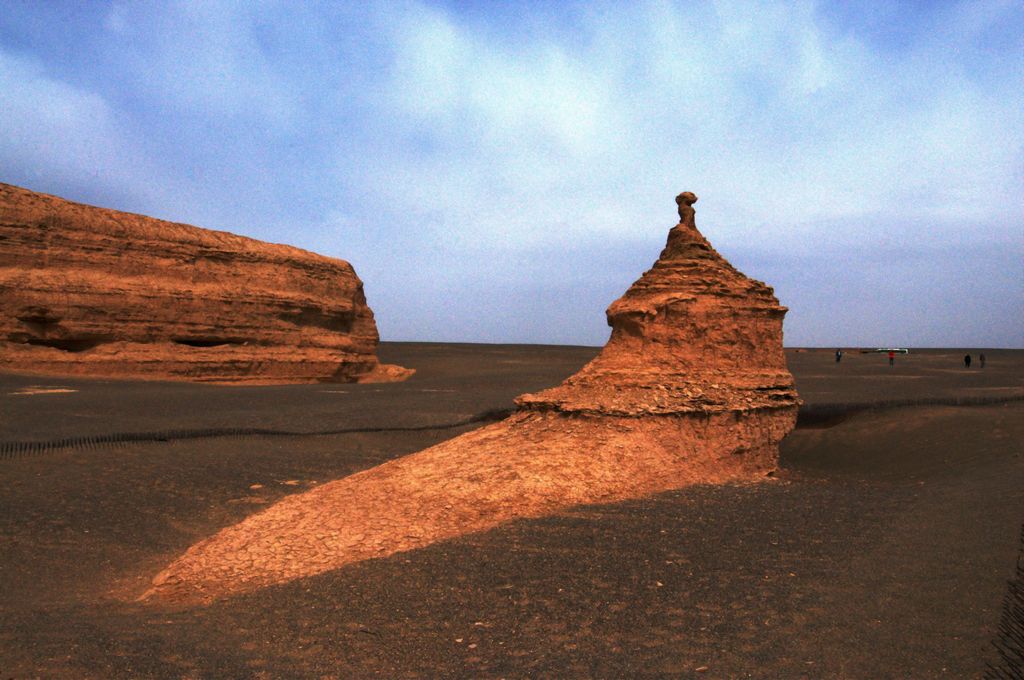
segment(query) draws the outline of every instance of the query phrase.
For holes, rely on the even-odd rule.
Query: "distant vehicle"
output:
[[[888,353],[890,352],[902,354],[909,354],[910,350],[906,348],[878,348],[874,349],[866,349],[859,351],[864,354],[869,353]]]

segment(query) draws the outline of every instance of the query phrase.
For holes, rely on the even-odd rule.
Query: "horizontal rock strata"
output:
[[[231,234],[76,203],[0,183],[0,370],[45,374],[259,383],[402,379],[409,373],[400,368],[380,366],[376,356],[378,333],[360,281],[349,263],[288,246],[266,243]]]
[[[761,479],[777,467],[778,444],[795,424],[798,399],[782,353],[782,320],[785,312],[767,286],[742,276],[714,251],[693,225],[692,193],[679,196],[681,223],[673,229],[657,263],[607,310],[613,334],[600,356],[556,388],[518,398],[520,410],[508,419],[441,444],[289,498],[193,546],[157,576],[143,598],[200,602],[330,570],[353,562],[420,547],[439,540],[486,529],[515,518],[536,517],[579,504],[614,502],[693,484]]]

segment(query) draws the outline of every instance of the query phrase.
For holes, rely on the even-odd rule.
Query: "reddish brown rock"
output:
[[[411,373],[397,367],[380,367],[376,355],[378,333],[360,281],[349,263],[283,245],[269,244],[244,237],[76,203],[0,183],[0,371],[48,374],[260,383],[401,379]]]
[[[679,196],[681,223],[673,228],[659,260],[607,312],[613,335],[600,355],[559,387],[518,398],[520,410],[507,420],[287,499],[195,545],[156,577],[145,598],[203,601],[337,568],[349,563],[424,546],[439,540],[492,527],[515,518],[540,516],[577,504],[618,501],[692,484],[762,479],[776,467],[779,441],[794,427],[799,402],[782,353],[782,321],[785,312],[766,285],[742,276],[715,251],[693,226],[692,193]]]
[[[787,369],[782,346],[782,325],[786,309],[780,306],[771,288],[740,273],[715,251],[694,225],[694,194],[686,191],[677,198],[681,222],[669,232],[667,244],[655,265],[606,310],[612,336],[599,356],[557,388],[518,398],[519,406],[532,410],[639,417],[647,415],[747,413],[767,410],[773,414],[795,412],[796,395],[792,376]]]

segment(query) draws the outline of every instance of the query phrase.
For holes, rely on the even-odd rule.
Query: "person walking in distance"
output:
[[[965,368],[969,369],[971,367],[972,359],[970,354],[966,354],[964,357],[964,362]]]
[[[984,353],[980,353],[979,358],[980,368],[984,369],[986,364],[986,358]]]
[[[891,349],[888,353],[888,357],[890,368],[894,365],[895,352]]]
[[[842,355],[843,354],[841,349],[837,349],[835,353],[835,362],[838,363],[841,361]]]

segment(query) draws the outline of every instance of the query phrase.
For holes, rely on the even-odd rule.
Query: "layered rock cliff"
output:
[[[794,426],[799,402],[781,350],[784,311],[768,287],[737,272],[698,233],[693,218],[694,195],[686,193],[677,198],[681,217],[657,263],[607,310],[612,336],[600,355],[559,387],[518,398],[520,410],[507,420],[287,499],[195,545],[158,575],[143,598],[203,601],[337,568],[353,562],[420,547],[456,535],[488,529],[508,520],[552,513],[576,504],[618,501],[692,484],[762,479],[776,468],[779,442]]]
[[[0,370],[47,374],[262,383],[373,380],[405,376],[403,369],[379,366],[376,356],[378,333],[360,281],[349,263],[287,246],[265,243],[244,237],[81,204],[0,183]]]

